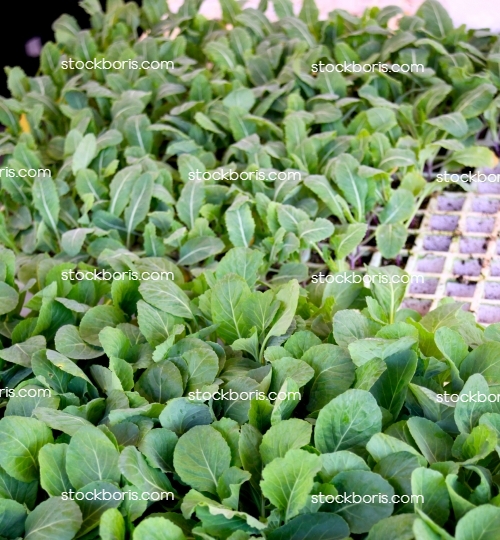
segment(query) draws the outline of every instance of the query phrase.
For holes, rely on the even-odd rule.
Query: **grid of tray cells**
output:
[[[450,297],[465,304],[463,308],[474,312],[479,323],[486,325],[500,321],[500,183],[476,184],[476,191],[460,192],[445,192],[430,199],[427,209],[423,211],[423,217],[417,237],[406,266],[408,273],[413,276],[423,276],[424,283],[415,281],[410,284],[403,306],[419,311],[422,315],[436,307],[442,298]]]

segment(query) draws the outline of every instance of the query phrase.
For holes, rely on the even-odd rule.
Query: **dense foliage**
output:
[[[164,20],[165,0],[146,0],[141,10],[134,2],[110,1],[105,14],[96,0],[83,0],[82,5],[91,14],[92,30],[80,30],[72,17],[64,16],[54,23],[56,42],[44,45],[39,77],[27,77],[20,68],[7,69],[11,99],[0,99],[0,122],[8,127],[0,142],[0,153],[14,174],[1,176],[2,200],[7,215],[0,228],[4,244],[30,254],[44,252],[64,257],[96,258],[105,250],[127,249],[149,256],[166,255],[189,267],[206,266],[230,247],[259,247],[270,264],[302,263],[292,268],[299,280],[307,271],[306,262],[319,258],[334,271],[349,254],[354,267],[358,244],[375,239],[385,258],[394,259],[406,242],[406,229],[420,203],[437,185],[430,182],[438,171],[493,165],[498,161],[490,148],[497,146],[500,73],[500,44],[497,34],[454,28],[449,16],[435,0],[426,1],[415,17],[402,16],[397,32],[387,28],[392,17],[401,13],[398,8],[370,9],[360,18],[335,9],[326,21],[318,21],[314,0],[306,0],[299,17],[293,17],[290,0],[281,0],[273,6],[280,19],[272,24],[260,10],[242,9],[235,0],[222,0],[223,21],[207,20],[198,13],[198,0],[188,0],[179,11]],[[313,73],[313,64],[324,63],[423,64],[424,72]],[[173,61],[174,69],[64,70],[63,63],[95,60]],[[261,172],[263,180],[190,181],[195,172]],[[24,167],[51,169],[53,177],[23,178],[16,173]],[[271,171],[297,172],[286,180],[269,181]]]
[[[500,75],[500,43],[495,33],[455,29],[439,2],[427,0],[414,17],[403,16],[396,31],[389,23],[399,8],[371,9],[359,18],[337,9],[321,22],[313,0],[306,0],[298,18],[287,0],[273,2],[278,20],[271,23],[260,9],[244,9],[234,0],[222,0],[223,21],[205,20],[196,0],[188,0],[176,14],[167,13],[164,0],[144,0],[143,6],[108,0],[105,14],[96,0],[82,0],[93,27],[83,31],[66,15],[54,23],[56,42],[44,45],[39,76],[28,78],[20,68],[7,69],[11,98],[0,99],[2,165],[15,173],[0,175],[0,405],[0,539],[103,540],[318,540],[497,540],[500,527],[500,376],[500,324],[483,329],[459,303],[447,301],[425,316],[402,307],[405,271],[393,265],[365,270],[374,279],[368,289],[357,271],[358,245],[375,241],[386,259],[396,258],[406,240],[407,229],[422,201],[434,190],[436,173],[496,164]],[[310,67],[318,62],[424,63],[424,73],[313,74]],[[98,60],[174,61],[170,70],[64,70],[62,62]],[[264,180],[192,180],[193,172],[264,172]],[[326,268],[345,282],[310,283],[310,274]],[[323,496],[374,496],[369,502],[325,502]],[[18,173],[27,168],[51,170],[52,176],[25,177]],[[292,180],[269,181],[275,171],[298,173]],[[109,272],[98,279],[80,279],[76,273]],[[144,272],[165,273],[162,280],[140,280]],[[423,496],[414,502],[390,502],[393,496]]]

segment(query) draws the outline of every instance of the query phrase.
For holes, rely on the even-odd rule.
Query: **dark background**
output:
[[[31,38],[39,36],[43,44],[49,41],[54,41],[54,35],[52,29],[52,24],[58,17],[64,13],[74,16],[82,29],[89,27],[89,18],[87,14],[78,4],[78,0],[9,0],[4,13],[3,24],[4,22],[2,45],[0,49],[0,96],[11,97],[6,85],[5,66],[21,66],[30,77],[35,75],[39,65],[39,58],[31,58],[26,55],[25,45]]]

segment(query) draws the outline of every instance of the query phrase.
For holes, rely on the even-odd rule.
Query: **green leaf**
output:
[[[329,344],[321,344],[312,347],[303,355],[302,360],[310,365],[314,370],[314,377],[306,388],[309,395],[309,401],[307,405],[308,410],[313,411],[320,410],[334,398],[341,394],[350,388],[354,380],[355,367],[348,354],[339,347]]]
[[[182,190],[176,206],[178,215],[181,220],[189,229],[193,229],[196,220],[202,207],[205,203],[205,189],[202,181],[191,179],[186,182]]]
[[[204,403],[195,403],[191,402],[186,398],[178,398],[170,401],[160,415],[159,419],[162,426],[174,432],[179,436],[191,429],[193,426],[210,424],[213,420],[209,408]]]
[[[120,455],[119,464],[121,474],[131,483],[144,493],[153,494],[157,494],[150,499],[153,500],[156,496],[156,500],[165,500],[165,494],[169,494],[168,497],[172,497],[173,493],[173,489],[167,476],[157,469],[150,466],[142,454],[134,446],[127,446]]]
[[[411,477],[412,494],[417,495],[421,495],[420,501],[415,502],[415,508],[421,510],[439,525],[443,525],[448,520],[450,502],[445,480],[442,474],[437,471],[421,467],[414,470]]]
[[[367,538],[367,540],[414,540],[413,529],[413,525],[416,516],[412,514],[403,514],[385,518],[374,525],[371,529]]]
[[[58,538],[56,540],[71,540],[80,528],[82,523],[82,514],[76,502],[69,500],[64,500],[58,497],[53,497],[38,505],[29,515],[26,520],[24,538],[27,540],[45,540]]]
[[[90,426],[79,429],[72,437],[68,447],[66,460],[67,466],[68,476],[75,489],[79,489],[94,481],[103,480],[107,480],[118,483],[120,478],[120,472],[118,468],[118,463],[119,453],[111,441],[98,429]]]
[[[153,177],[150,173],[145,173],[138,178],[133,186],[129,204],[125,210],[125,221],[127,236],[127,245],[130,245],[130,239],[132,234],[140,223],[142,223],[150,209],[150,204],[153,191],[154,182]]]
[[[395,266],[388,266],[380,268],[367,267],[368,274],[371,278],[371,283],[370,290],[375,298],[381,306],[388,317],[391,324],[394,322],[397,311],[404,297],[407,286],[403,277],[408,275],[405,271]]]
[[[299,449],[293,449],[288,451],[284,457],[275,459],[266,466],[262,473],[261,489],[264,496],[270,500],[272,504],[280,510],[286,523],[300,512],[306,505],[313,486],[314,475],[321,469],[321,464],[318,456]]]
[[[299,419],[290,419],[280,422],[273,426],[264,434],[260,448],[262,459],[265,465],[271,462],[276,458],[285,457],[286,453],[291,449],[299,449],[309,444],[312,432],[312,427],[309,423]]]
[[[114,508],[110,508],[103,513],[101,517],[99,529],[99,534],[102,540],[125,540],[125,523],[123,517],[119,511]]]
[[[495,540],[497,536],[500,525],[500,508],[487,504],[480,507],[473,509],[460,519],[457,525],[455,536],[456,540]]]
[[[332,482],[339,493],[347,495],[355,493],[360,496],[372,495],[371,502],[360,502],[356,503],[352,502],[334,503],[333,510],[346,520],[352,533],[364,533],[369,531],[373,525],[392,514],[393,508],[393,502],[380,502],[382,497],[390,501],[394,493],[393,487],[383,478],[379,475],[375,473],[367,471],[345,471],[335,476]]]
[[[164,403],[173,398],[182,396],[184,391],[182,376],[178,368],[169,360],[165,360],[147,368],[135,384],[135,390],[150,402],[160,403]]]
[[[335,167],[335,181],[342,191],[345,198],[353,207],[355,211],[355,219],[362,223],[365,215],[365,205],[368,192],[368,181],[357,174],[359,163],[355,158],[347,154],[342,154],[337,160]]]
[[[86,360],[95,358],[101,356],[104,352],[100,349],[95,349],[83,341],[79,331],[78,327],[70,325],[65,325],[58,330],[55,337],[55,342],[57,351],[66,356],[72,359],[79,360]],[[36,338],[29,338],[34,340]]]
[[[244,336],[243,302],[250,294],[250,290],[247,284],[243,278],[235,274],[228,274],[218,281],[212,291],[211,309],[213,322],[219,325],[217,334],[229,344]]]
[[[53,443],[53,439],[51,431],[41,422],[34,418],[8,416],[0,420],[0,464],[9,475],[22,482],[30,482],[38,478],[39,465],[38,460],[38,455],[39,451],[45,444]]]
[[[64,492],[68,492],[72,487],[66,471],[66,458],[68,445],[64,443],[60,444],[47,444],[39,451],[40,477],[40,482],[44,490],[51,496],[60,496]]]
[[[385,360],[387,368],[370,390],[371,394],[376,398],[380,406],[388,410],[396,419],[404,404],[406,398],[408,385],[414,376],[417,366],[418,358],[414,351],[409,350],[405,350],[387,357]]]
[[[79,254],[81,250],[86,237],[89,233],[93,232],[93,229],[87,228],[77,228],[66,232],[62,235],[61,240],[61,246],[64,251],[69,255],[73,257]]]
[[[46,226],[54,232],[57,237],[58,233],[57,224],[59,219],[60,207],[60,199],[54,181],[50,178],[43,178],[37,177],[34,182],[32,191],[33,199],[33,204],[40,214]]]
[[[75,152],[72,159],[72,171],[75,176],[80,170],[87,169],[92,160],[97,156],[97,141],[95,135],[90,133],[85,135],[76,148]]]
[[[380,216],[380,222],[386,224],[392,224],[407,220],[412,216],[415,209],[415,201],[413,195],[410,191],[400,188],[398,190],[394,191],[387,205],[381,213]]]
[[[389,259],[394,259],[400,252],[404,246],[408,235],[406,227],[400,223],[396,223],[394,224],[382,224],[377,226],[376,235],[377,245],[384,258]]]
[[[443,462],[452,460],[452,453],[453,439],[435,423],[425,418],[412,417],[408,420],[407,425],[412,436],[420,450],[429,463]]]
[[[331,237],[334,231],[334,227],[332,223],[326,219],[322,218],[319,218],[313,221],[309,220],[300,221],[297,227],[298,238],[307,244],[313,244]]]
[[[0,281],[0,315],[7,314],[15,309],[19,301],[19,296],[17,291],[12,287],[6,283]]]
[[[337,259],[343,259],[355,251],[359,244],[360,245],[366,234],[367,229],[367,225],[362,223],[357,223],[341,226],[337,226],[335,236],[330,240],[334,248]]]
[[[22,505],[17,502],[12,500],[0,499],[0,534],[2,537],[11,538],[21,537],[23,535],[24,531],[26,516],[26,510]]]
[[[496,166],[498,161],[496,155],[489,148],[478,146],[472,146],[454,152],[452,156],[453,160],[464,166],[476,168],[479,167],[488,167],[492,168]]]
[[[363,447],[373,435],[381,431],[382,423],[382,414],[373,396],[364,390],[350,389],[332,400],[320,411],[317,419],[314,437],[315,444],[318,450],[323,453],[332,452],[345,449],[352,449]]]
[[[191,311],[189,299],[185,293],[174,283],[168,280],[154,281],[143,281],[139,287],[139,291],[142,295],[145,301],[157,308],[173,316],[192,319],[193,315]]]
[[[484,377],[478,373],[470,376],[459,395],[458,400],[456,404],[454,416],[456,424],[461,433],[470,433],[477,424],[481,416],[486,413],[495,412],[492,408],[492,403],[488,401],[490,390]],[[484,401],[480,402],[477,397],[478,393],[484,395]],[[473,400],[469,399],[469,394],[473,394]]]
[[[447,12],[437,0],[426,0],[420,7],[416,14],[419,17],[425,21],[425,27],[428,32],[439,39],[444,39],[450,36],[454,30],[453,22]]]
[[[459,112],[454,112],[427,120],[428,123],[450,134],[454,137],[459,139],[463,137],[467,134],[469,128],[463,115]]]
[[[217,485],[220,477],[230,466],[231,457],[230,448],[220,433],[211,426],[195,426],[182,436],[177,443],[174,453],[174,467],[181,480],[197,490],[217,494]]]
[[[348,537],[349,533],[349,528],[346,522],[340,516],[327,513],[317,513],[315,514],[303,514],[294,518],[285,525],[273,530],[267,534],[268,540],[316,540],[320,538],[323,540],[341,540]]]
[[[256,283],[259,273],[259,269],[262,264],[264,256],[261,252],[252,249],[238,248],[231,248],[218,263],[215,274],[218,280],[230,273],[236,274],[242,277],[247,283],[250,288]]]
[[[223,251],[225,246],[221,239],[208,236],[202,236],[200,237],[196,237],[189,240],[182,246],[179,252],[180,257],[177,264],[187,266],[195,264],[208,258],[216,255]]]
[[[171,521],[162,517],[150,517],[142,522],[134,529],[133,536],[133,540],[186,540],[181,528],[176,525]]]
[[[225,220],[230,240],[234,247],[241,247],[248,248],[252,241],[255,230],[255,222],[248,204],[240,204],[237,208],[231,209],[232,207],[225,213]]]
[[[115,327],[119,324],[125,322],[124,314],[118,308],[108,305],[98,305],[86,312],[81,321],[80,326],[80,336],[88,343],[95,346],[101,346],[99,334],[104,327]],[[160,283],[158,282],[150,282],[153,283]]]

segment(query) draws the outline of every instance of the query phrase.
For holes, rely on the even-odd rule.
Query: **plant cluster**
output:
[[[459,303],[447,302],[424,317],[400,307],[406,285],[374,281],[369,291],[361,284],[317,284],[302,288],[295,279],[263,290],[259,277],[265,267],[263,253],[247,248],[231,248],[215,268],[186,283],[180,270],[163,258],[144,258],[135,262],[139,269],[169,269],[175,273],[175,281],[141,282],[130,280],[69,282],[63,278],[69,264],[46,256],[16,259],[11,250],[0,251],[0,290],[2,382],[16,393],[6,400],[4,417],[0,420],[0,537],[36,540],[84,538],[181,540],[187,538],[242,540],[252,538],[275,540],[331,538],[406,539],[482,540],[496,537],[500,521],[499,468],[500,420],[498,356],[500,352],[500,324],[481,329]],[[361,504],[324,502],[324,496],[365,496]],[[393,266],[367,269],[369,273],[402,276],[405,271]],[[391,503],[393,496],[421,495],[423,500],[413,503]],[[145,493],[153,499],[169,493],[170,499],[151,503],[140,498]],[[21,397],[18,393],[45,389],[43,396]],[[106,491],[109,499],[82,499]],[[474,398],[446,399],[446,394]],[[22,308],[31,310],[27,318],[21,315]],[[27,300],[28,289],[39,291]]]
[[[375,240],[385,259],[394,259],[406,243],[407,228],[420,204],[436,186],[432,180],[438,171],[493,165],[498,161],[491,149],[498,145],[498,90],[500,83],[500,44],[497,34],[454,28],[448,15],[436,0],[426,1],[415,16],[403,16],[396,31],[389,29],[388,22],[402,11],[397,8],[371,9],[359,18],[337,9],[324,21],[319,21],[314,0],[306,0],[299,17],[293,16],[291,0],[279,0],[273,5],[279,19],[271,23],[260,9],[244,9],[234,0],[222,0],[223,20],[209,21],[198,13],[199,1],[188,0],[177,13],[164,18],[165,0],[146,0],[140,10],[134,2],[110,1],[104,14],[97,0],[85,0],[81,3],[91,16],[92,30],[81,30],[72,18],[64,15],[54,23],[56,42],[43,46],[39,77],[27,77],[20,68],[7,69],[11,99],[0,99],[0,121],[7,127],[0,142],[3,165],[13,171],[0,177],[5,218],[0,225],[3,242],[12,249],[29,253],[56,253],[65,258],[97,258],[104,250],[128,250],[151,256],[169,256],[188,268],[207,266],[229,248],[254,246],[265,253],[270,266],[293,263],[294,276],[300,279],[315,260],[335,271],[347,257],[355,268],[359,245]],[[421,64],[424,72],[314,73],[313,65],[318,63]],[[174,69],[69,69],[75,62],[173,62]],[[21,169],[48,169],[52,172],[30,179]],[[198,180],[207,172],[225,180]],[[238,180],[226,180],[229,172],[240,173]],[[289,173],[276,181],[271,173]]]
[[[399,8],[371,9],[359,18],[337,9],[321,22],[313,0],[306,0],[297,18],[289,0],[273,1],[277,22],[267,20],[265,0],[258,9],[243,8],[236,0],[221,0],[223,20],[208,20],[199,14],[199,0],[187,0],[177,14],[167,12],[164,0],[144,0],[142,8],[131,2],[108,0],[105,13],[97,0],[81,1],[93,21],[91,30],[82,30],[66,15],[53,24],[57,42],[44,45],[39,77],[27,77],[20,68],[7,69],[11,98],[0,98],[2,173],[0,177],[0,406],[0,539],[107,540],[496,540],[500,526],[500,324],[482,328],[459,302],[446,301],[424,317],[402,306],[406,273],[395,265],[366,269],[372,285],[347,278],[359,275],[359,246],[375,241],[386,260],[397,258],[419,205],[435,188],[438,171],[496,164],[500,75],[500,42],[494,33],[456,29],[438,1],[426,0],[415,16],[400,18],[397,31],[388,22],[400,14]],[[313,73],[312,64],[345,62],[425,64],[423,73]],[[174,69],[63,69],[71,61],[174,62]],[[345,278],[343,282],[309,283],[310,273],[323,268]],[[121,272],[121,279],[90,278],[101,271]],[[136,279],[146,272],[167,276],[160,280]],[[285,180],[270,180],[276,172],[291,173]],[[27,177],[25,169],[51,171]]]

